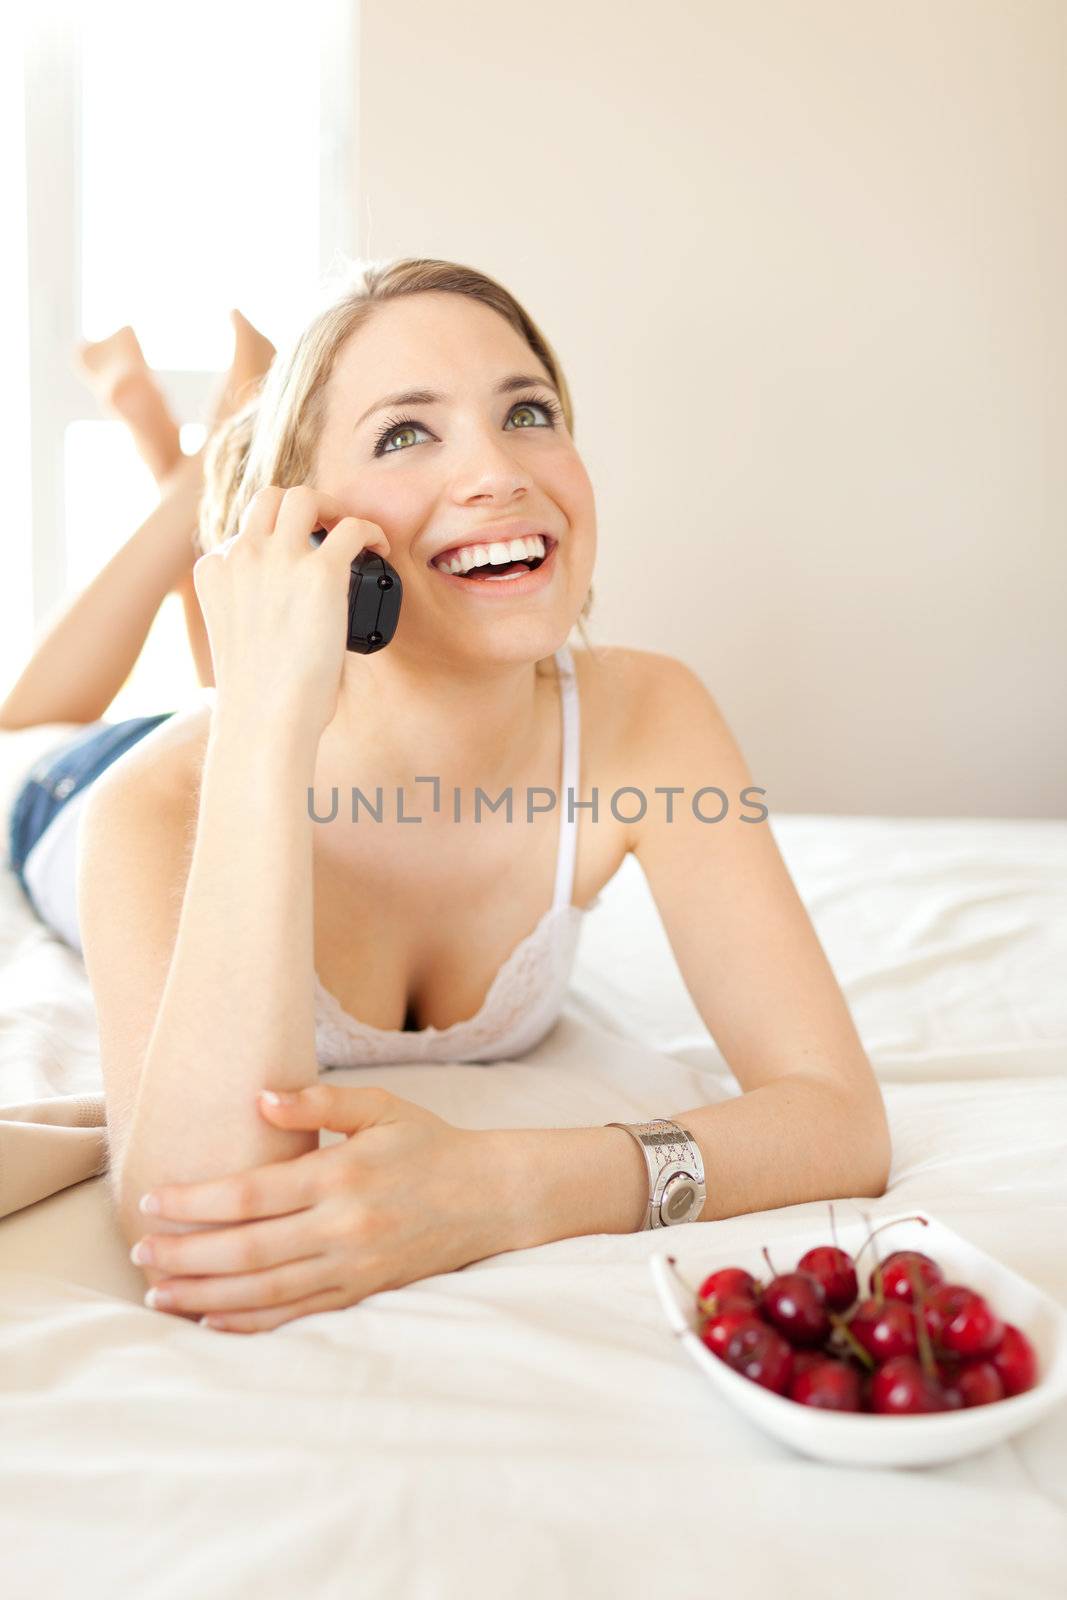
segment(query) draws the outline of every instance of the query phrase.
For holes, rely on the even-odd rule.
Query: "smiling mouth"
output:
[[[465,573],[443,573],[448,576],[457,577],[470,582],[493,582],[514,579],[534,572],[548,560],[558,542],[549,535],[539,535],[545,546],[545,554],[521,560],[511,560],[504,562],[492,562],[471,568]],[[434,570],[443,571],[435,562],[430,562]]]

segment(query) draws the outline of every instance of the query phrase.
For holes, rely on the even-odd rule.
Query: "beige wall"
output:
[[[363,0],[359,43],[358,249],[362,255],[431,254],[474,264],[507,282],[542,324],[563,360],[575,397],[578,439],[598,494],[599,544],[592,637],[677,654],[701,673],[729,720],[773,809],[893,815],[1067,815],[1064,507],[1067,503],[1067,104],[1063,92],[1067,7],[1062,0],[783,0],[753,4],[668,0],[654,6],[545,0],[523,8],[473,0],[411,6]]]

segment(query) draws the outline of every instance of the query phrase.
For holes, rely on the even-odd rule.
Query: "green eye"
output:
[[[403,441],[406,436],[412,436],[427,431],[413,420],[402,418],[389,418],[375,441],[374,452],[376,456],[408,449],[412,445],[403,443],[394,448],[394,441],[399,440]]]
[[[375,442],[374,454],[378,456],[411,448],[411,442],[418,443],[414,436],[427,431],[423,426],[409,418],[393,416],[387,419]],[[531,420],[518,423],[519,428],[542,426],[554,429],[562,417],[562,409],[552,400],[534,400],[529,402],[517,402],[510,410],[509,421],[524,412]],[[548,419],[546,423],[538,424],[534,413],[541,411]],[[405,436],[409,437],[410,443],[404,443]]]

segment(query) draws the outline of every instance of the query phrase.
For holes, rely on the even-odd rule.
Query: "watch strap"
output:
[[[644,1154],[649,1182],[649,1196],[644,1220],[637,1232],[697,1219],[702,1211],[706,1197],[705,1177],[702,1157],[696,1141],[684,1127],[666,1118],[636,1123],[611,1122],[605,1125],[622,1128],[634,1138]]]

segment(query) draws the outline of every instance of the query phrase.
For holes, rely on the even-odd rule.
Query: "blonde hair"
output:
[[[276,356],[258,393],[217,429],[205,452],[205,488],[199,516],[199,549],[209,551],[235,532],[242,513],[256,492],[267,485],[289,487],[307,481],[312,469],[316,445],[325,421],[327,385],[342,346],[372,317],[376,306],[405,296],[429,292],[465,294],[497,312],[520,334],[557,386],[568,430],[574,435],[573,408],[565,376],[550,344],[515,297],[498,282],[470,267],[438,259],[406,258],[384,263],[369,262],[355,268],[355,280],[314,317],[287,353]],[[583,624],[591,609],[593,594],[591,585],[576,622],[587,649],[591,645]]]

